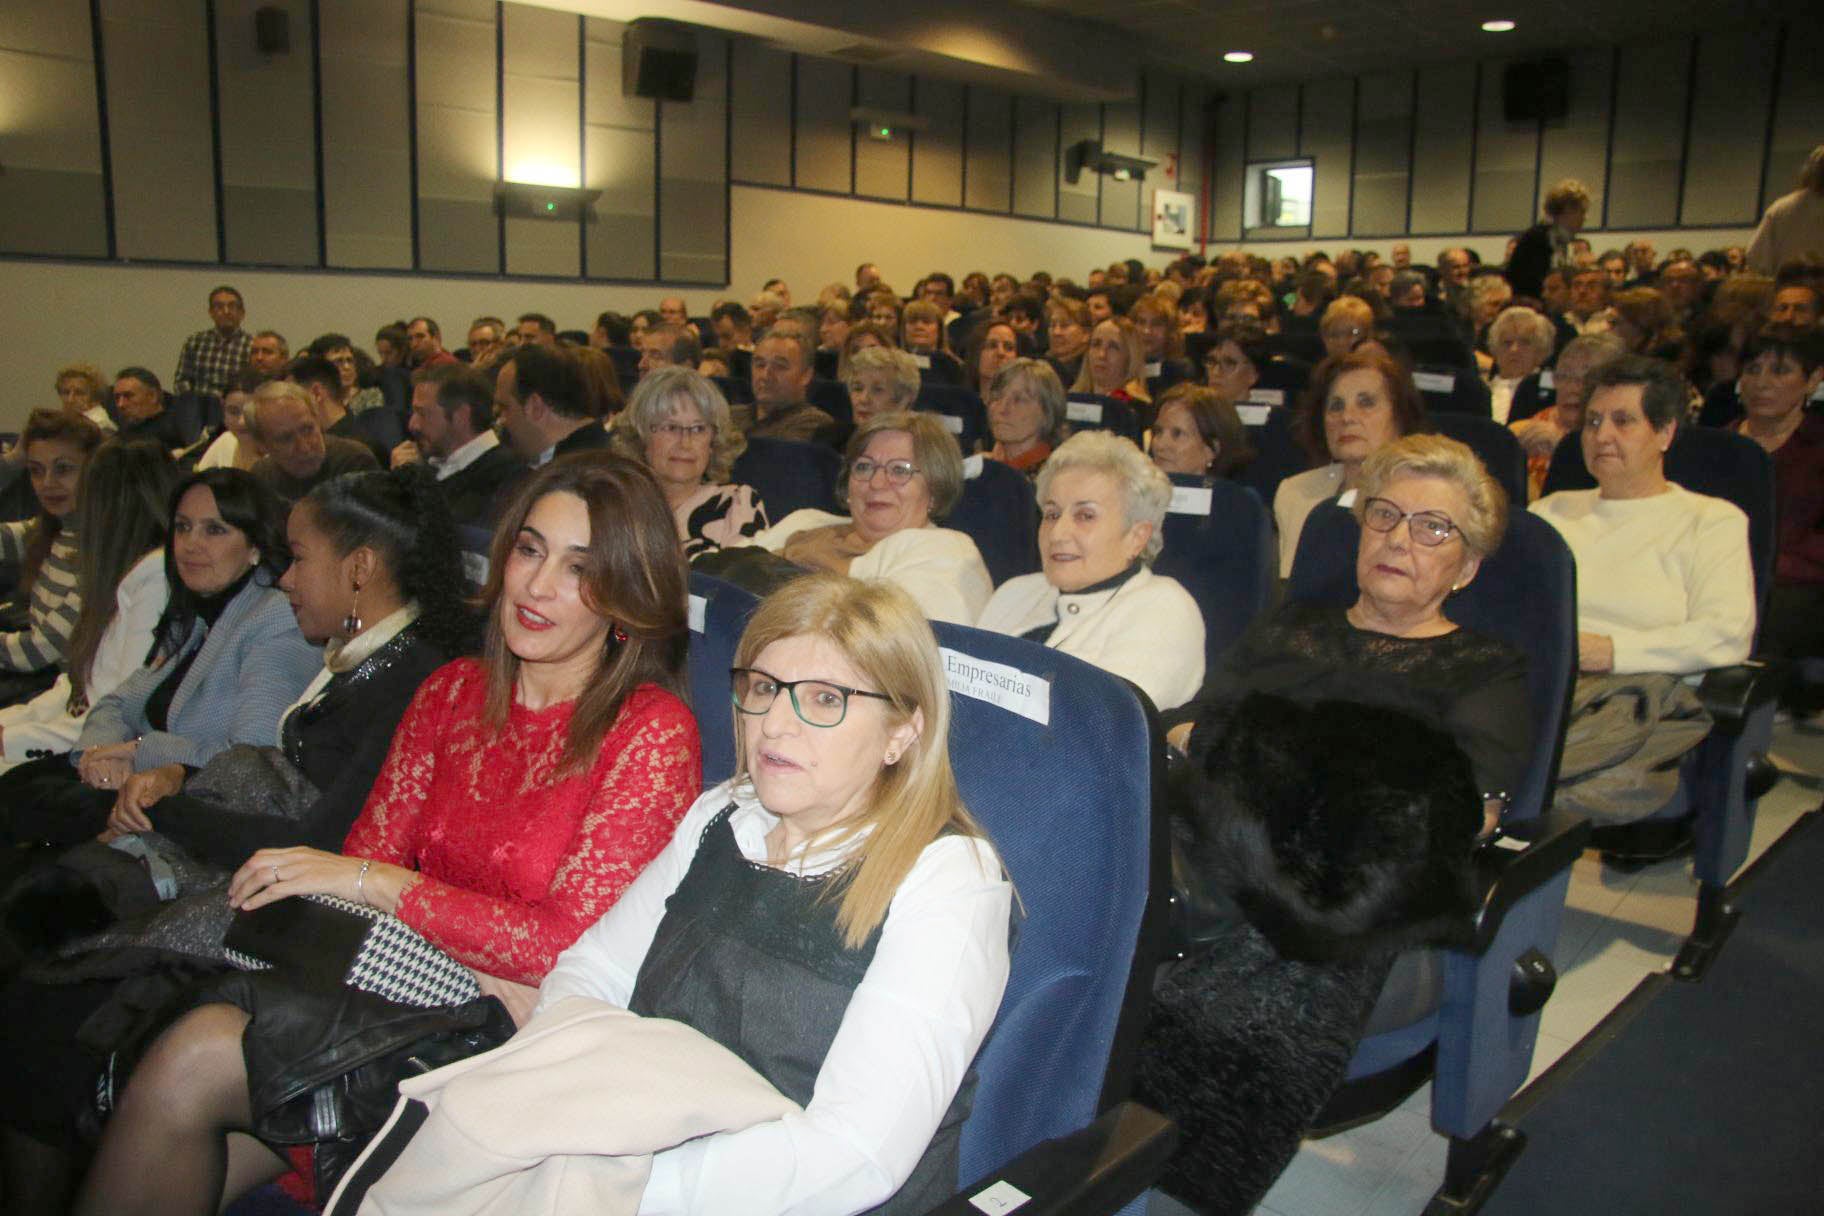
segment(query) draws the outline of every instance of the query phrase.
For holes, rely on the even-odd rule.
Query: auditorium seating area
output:
[[[1257,1211],[1265,1216],[1418,1212],[1435,1191],[1484,1200],[1521,1141],[1498,1125],[1507,1100],[1581,1045],[1640,978],[1664,968],[1697,983],[1751,903],[1734,899],[1729,883],[1813,802],[1824,753],[1802,652],[1768,621],[1779,547],[1793,542],[1773,521],[1786,488],[1757,435],[1720,416],[1724,382],[1699,393],[1690,346],[1662,345],[1650,354],[1688,394],[1665,473],[1676,484],[1735,503],[1749,520],[1759,665],[1711,672],[1702,692],[1715,720],[1712,736],[1683,762],[1679,793],[1648,821],[1648,846],[1590,841],[1587,822],[1552,805],[1579,650],[1577,568],[1557,530],[1524,510],[1531,497],[1597,485],[1578,436],[1585,419],[1554,400],[1550,363],[1527,378],[1506,424],[1491,414],[1485,331],[1457,309],[1445,271],[1401,266],[1427,283],[1422,314],[1396,312],[1374,286],[1375,254],[1311,254],[1304,266],[1376,313],[1376,327],[1340,351],[1304,325],[1293,277],[1246,253],[1094,268],[1086,276],[1035,274],[996,304],[987,275],[933,272],[903,294],[864,266],[801,306],[778,281],[758,308],[786,305],[760,327],[732,300],[696,320],[676,297],[630,316],[473,318],[459,347],[433,317],[380,318],[373,344],[331,333],[299,344],[260,330],[285,353],[266,367],[210,368],[197,351],[246,340],[237,320],[191,338],[171,387],[139,365],[106,380],[74,361],[58,380],[67,408],[127,434],[164,435],[178,462],[193,466],[224,436],[282,451],[243,401],[263,380],[309,380],[316,355],[351,355],[348,382],[311,425],[361,441],[393,465],[451,457],[426,419],[431,368],[468,366],[493,383],[499,443],[534,465],[549,432],[526,428],[534,388],[501,368],[573,367],[582,394],[564,405],[560,435],[634,435],[636,459],[653,459],[641,385],[657,373],[686,376],[726,402],[732,426],[751,431],[725,476],[752,491],[773,523],[802,508],[842,514],[858,448],[847,439],[879,414],[874,385],[847,368],[858,332],[891,349],[908,337],[866,319],[914,299],[945,315],[978,366],[924,359],[908,404],[963,458],[959,498],[944,524],[970,539],[994,586],[1054,573],[1044,537],[1060,515],[1017,459],[1035,437],[1015,424],[1009,384],[975,337],[1022,308],[1048,318],[1019,342],[1026,365],[1061,389],[1048,442],[1097,432],[1147,452],[1170,477],[1155,573],[1183,584],[1202,618],[1209,672],[1284,602],[1349,606],[1357,598],[1359,513],[1322,503],[1301,520],[1289,582],[1277,578],[1282,487],[1326,466],[1326,417],[1345,410],[1341,377],[1376,368],[1418,411],[1399,425],[1461,441],[1512,507],[1508,538],[1450,610],[1453,620],[1526,654],[1535,734],[1524,780],[1505,795],[1504,841],[1482,853],[1479,939],[1421,962],[1401,1021],[1375,1020],[1342,1087]],[[1082,1132],[1102,1174],[1060,1182],[1088,1212],[1122,1195],[1160,1216],[1188,1210],[1150,1186],[1173,1132],[1124,1101],[1166,913],[1164,843],[1173,797],[1159,781],[1162,746],[1152,705],[1114,676],[1027,638],[1003,638],[944,621],[937,636],[951,654],[1048,682],[1057,731],[1041,733],[955,680],[954,760],[966,798],[1006,849],[1035,937],[1016,972],[964,1140],[963,1178],[1034,1180],[1055,1165],[1005,1163],[1045,1137]],[[700,572],[691,579],[690,687],[703,733],[706,784],[732,770],[726,674],[756,593]],[[1213,328],[1171,335],[1188,356],[1149,378],[1047,364],[1048,332],[1086,294],[1115,310],[1094,332],[1127,341],[1138,301],[1177,320],[1209,309]],[[1027,819],[1018,794],[1049,780],[1079,799],[1071,813],[1107,823],[1120,874],[1063,879],[1020,854],[1061,831]],[[1093,940],[1053,918],[1083,915],[1070,884],[1120,897],[1090,919],[1110,939],[1089,954],[1132,961],[1102,968],[1095,997],[1047,995],[1041,976]],[[1077,1024],[1091,1005],[1098,1020],[1082,1025],[1089,1062],[1069,1103],[1040,1083],[1043,1027]],[[1191,402],[1234,428],[1201,430],[1208,467],[1178,468],[1161,435]],[[465,563],[480,586],[499,500],[460,521]],[[1806,326],[1750,326],[1744,341],[1805,353],[1818,339]],[[38,476],[11,465],[6,497],[15,519],[36,516]],[[1782,268],[1779,281],[1824,294],[1824,268],[1803,260]],[[808,408],[826,420],[813,434],[766,431],[778,419]],[[255,329],[260,302],[223,285],[209,304],[244,306]],[[1627,341],[1626,318],[1612,312],[1584,329]],[[279,1211],[288,1201],[262,1190],[236,1211]],[[1247,457],[1215,471],[1222,444],[1240,442]],[[1542,453],[1531,430],[1549,417],[1559,432]],[[1244,316],[1215,311],[1249,284]],[[364,334],[371,322],[352,301],[345,327]],[[1718,274],[1712,293],[1751,276]],[[1644,283],[1687,257],[1677,250]],[[1224,379],[1244,362],[1248,386]]]

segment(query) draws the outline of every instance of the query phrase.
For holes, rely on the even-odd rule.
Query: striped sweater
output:
[[[64,663],[67,647],[80,613],[80,598],[77,585],[78,536],[72,520],[66,520],[40,569],[30,597],[27,629],[0,633],[0,670],[19,672],[36,671]],[[22,562],[39,521],[0,523],[0,560],[17,564]]]

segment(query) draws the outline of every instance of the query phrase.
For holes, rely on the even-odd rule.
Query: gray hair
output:
[[[1548,318],[1534,309],[1522,306],[1509,306],[1498,314],[1489,326],[1488,341],[1491,348],[1511,330],[1520,330],[1542,359],[1551,355],[1556,339],[1556,328]]]
[[[896,348],[868,347],[855,352],[850,358],[845,383],[851,384],[861,372],[882,373],[889,377],[899,409],[910,409],[920,389],[921,381],[917,364],[908,352]]]
[[[1557,362],[1561,364],[1570,359],[1585,360],[1588,365],[1588,371],[1592,372],[1609,361],[1626,353],[1626,347],[1619,337],[1607,331],[1597,333],[1583,334],[1569,342],[1558,354]]]
[[[1130,440],[1108,431],[1082,431],[1061,444],[1042,465],[1037,478],[1037,495],[1042,503],[1056,474],[1074,469],[1107,474],[1121,489],[1125,527],[1129,528],[1143,522],[1152,524],[1152,532],[1140,559],[1150,565],[1160,552],[1164,542],[1162,524],[1174,490],[1168,476]]]
[[[987,398],[992,400],[1021,382],[1030,387],[1041,403],[1045,417],[1041,437],[1048,444],[1056,445],[1062,432],[1065,412],[1065,390],[1055,370],[1048,362],[1030,358],[1017,358],[997,372],[990,383]]]
[[[610,434],[616,452],[645,464],[646,445],[657,426],[671,418],[682,403],[692,404],[712,430],[710,460],[704,476],[707,484],[724,484],[730,475],[734,462],[746,449],[746,436],[732,421],[729,405],[715,384],[691,368],[672,366],[655,369],[638,383],[626,408],[616,417]]]
[[[1513,293],[1511,286],[1505,278],[1498,274],[1485,274],[1471,278],[1467,287],[1468,296],[1472,306],[1479,306],[1488,296],[1505,291],[1510,299]]]
[[[1468,507],[1465,517],[1454,521],[1469,552],[1485,559],[1499,547],[1506,530],[1509,505],[1506,493],[1488,472],[1473,450],[1461,442],[1437,434],[1414,434],[1389,442],[1362,463],[1354,512],[1359,523],[1367,499],[1379,496],[1388,483],[1404,475],[1438,478],[1456,485],[1464,496]]]
[[[286,380],[269,380],[259,386],[250,397],[243,407],[243,418],[248,429],[257,437],[262,433],[258,419],[264,404],[277,399],[291,400],[300,405],[315,419],[316,415],[310,398],[305,389],[295,382]]]

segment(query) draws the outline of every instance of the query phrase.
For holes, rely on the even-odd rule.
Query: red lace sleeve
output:
[[[631,695],[603,743],[582,819],[543,897],[530,903],[467,891],[426,876],[410,887],[400,902],[396,914],[448,952],[482,972],[536,986],[566,947],[610,908],[623,891],[670,840],[678,823],[699,794],[701,762],[697,725],[689,709],[673,695],[648,686]]]
[[[395,731],[390,748],[361,813],[345,838],[342,852],[348,856],[365,858],[415,869],[414,828],[428,800],[438,752],[437,744],[453,711],[473,681],[482,677],[478,661],[462,658],[437,669],[421,685]]]

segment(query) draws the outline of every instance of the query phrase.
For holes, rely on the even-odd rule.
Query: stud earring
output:
[[[349,637],[353,637],[361,632],[363,628],[363,622],[359,612],[358,600],[360,588],[356,584],[353,588],[353,595],[350,608],[342,623],[343,632]]]
[[[628,634],[617,624],[611,625],[611,635],[615,643],[625,645],[629,639]]]
[[[897,763],[900,754],[896,752],[888,752],[884,758],[886,766],[892,766]]]

